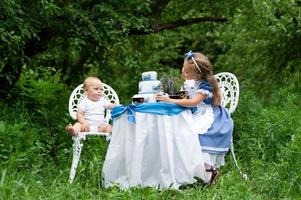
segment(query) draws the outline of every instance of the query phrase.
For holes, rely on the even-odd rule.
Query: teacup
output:
[[[133,97],[132,99],[133,103],[143,103],[144,102],[144,98],[142,97]]]
[[[174,99],[181,99],[184,98],[180,95],[169,95],[169,98]]]

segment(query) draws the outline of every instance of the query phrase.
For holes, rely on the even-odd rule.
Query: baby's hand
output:
[[[86,121],[82,123],[81,131],[86,132],[90,131],[90,126],[89,122],[86,122]]]

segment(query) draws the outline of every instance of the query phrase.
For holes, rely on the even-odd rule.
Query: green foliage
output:
[[[1,93],[3,93],[3,88],[9,87],[13,85],[17,80],[19,75],[19,71],[22,65],[26,60],[26,46],[27,42],[31,39],[38,39],[37,32],[37,27],[41,22],[35,17],[37,12],[36,7],[34,6],[28,5],[24,1],[24,5],[21,1],[2,0],[0,4],[0,46],[0,79],[2,87],[0,90]],[[30,1],[27,2],[30,4]]]
[[[245,2],[238,7],[235,14],[232,18],[232,22],[227,26],[225,31],[221,32],[221,37],[223,49],[225,49],[225,54],[218,57],[217,65],[235,72],[242,76],[247,77],[252,80],[259,82],[249,87],[260,87],[264,91],[277,90],[278,85],[284,85],[289,84],[290,86],[294,85],[293,90],[300,90],[300,77],[299,75],[301,67],[300,63],[301,53],[299,46],[301,41],[300,28],[300,15],[301,10],[299,1],[257,1],[251,0]],[[288,76],[282,76],[282,74],[287,74],[288,70],[292,76],[299,76],[295,79],[291,79],[287,80]],[[260,95],[268,95],[263,93]]]
[[[57,97],[57,93],[65,90],[64,85],[60,81],[60,73],[55,71],[56,70],[50,67],[48,68],[44,67],[36,71],[31,70],[33,69],[26,68],[22,69],[24,70],[17,84],[17,86],[20,91],[20,95],[26,98],[28,98],[28,102],[39,105],[46,105],[53,104]]]
[[[0,144],[4,147],[1,153],[1,159],[10,166],[17,169],[38,168],[46,164],[44,160],[56,160],[60,153],[64,154],[67,152],[57,152],[61,147],[65,148],[66,143],[62,142],[67,135],[62,135],[61,132],[69,119],[67,113],[67,104],[69,93],[66,87],[60,81],[61,74],[50,68],[45,68],[40,71],[36,71],[26,68],[23,73],[18,82],[14,92],[20,94],[17,98],[10,102],[10,106],[6,105],[2,103],[1,115],[3,118],[1,124],[1,140]]]
[[[0,121],[0,147],[1,145],[0,158],[1,162],[5,163],[9,163],[13,166],[23,166],[21,167],[27,166],[31,156],[35,155],[37,149],[33,147],[36,141],[37,143],[37,139],[34,134],[37,130],[28,127],[28,124],[24,122],[12,124],[9,124],[3,121]]]

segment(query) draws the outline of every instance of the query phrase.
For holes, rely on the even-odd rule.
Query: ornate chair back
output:
[[[239,98],[239,84],[237,79],[236,76],[231,73],[227,72],[222,72],[214,75],[218,83],[219,88],[220,87],[222,95],[222,106],[228,109],[230,113],[233,113],[235,110],[237,106]]]

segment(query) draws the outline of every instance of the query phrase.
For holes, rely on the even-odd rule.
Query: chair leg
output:
[[[243,178],[243,179],[248,180],[248,178],[247,174],[244,174],[241,170],[238,165],[234,151],[233,139],[232,141],[231,139],[231,147],[230,148],[233,160],[234,160],[236,167],[238,170],[240,174]]]
[[[82,149],[83,145],[81,142],[82,138],[83,140],[87,139],[83,136],[75,136],[71,138],[74,140],[73,145],[73,156],[71,168],[69,178],[69,183],[72,183],[74,179],[76,172],[77,167],[79,162]]]

